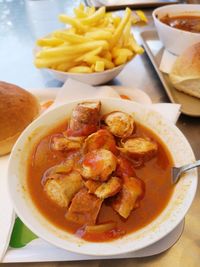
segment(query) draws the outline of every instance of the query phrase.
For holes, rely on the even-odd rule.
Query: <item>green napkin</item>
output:
[[[10,241],[10,247],[15,248],[20,248],[25,246],[30,242],[35,239],[38,238],[34,233],[27,228],[19,218],[16,218],[12,233]]]

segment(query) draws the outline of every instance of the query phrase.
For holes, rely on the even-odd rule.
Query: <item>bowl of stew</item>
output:
[[[142,249],[166,236],[181,222],[193,201],[197,185],[197,170],[192,170],[187,172],[175,186],[171,182],[171,166],[180,166],[195,160],[193,152],[187,140],[177,127],[163,118],[160,114],[140,104],[128,100],[105,98],[70,102],[55,108],[44,114],[27,127],[16,143],[10,158],[8,170],[8,181],[9,191],[16,213],[21,219],[36,235],[61,248],[77,253],[100,256],[121,254]]]
[[[180,55],[186,48],[200,41],[200,5],[190,4],[180,4],[176,5],[170,5],[158,8],[154,10],[152,14],[157,31],[160,39],[168,51],[176,55]]]

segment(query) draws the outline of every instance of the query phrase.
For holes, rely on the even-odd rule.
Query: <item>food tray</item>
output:
[[[141,36],[145,50],[151,61],[159,77],[168,96],[171,101],[171,102],[176,103],[181,105],[181,112],[186,115],[196,117],[200,117],[200,100],[197,98],[188,95],[176,90],[171,83],[169,79],[168,74],[162,73],[159,69],[160,64],[164,50],[164,46],[163,45],[159,39],[157,32],[154,30],[151,30],[147,31],[141,32]]]
[[[179,239],[183,231],[184,227],[184,220],[170,233],[166,237],[151,245],[143,249],[134,252],[111,257],[107,256],[103,257],[82,255],[74,253],[58,248],[39,238],[28,229],[19,218],[16,218],[11,237],[10,244],[4,257],[2,262],[6,263],[27,262],[36,262],[59,261],[73,261],[88,260],[116,258],[132,258],[145,257],[155,255],[165,251],[175,244]],[[59,88],[48,88],[44,89],[38,89],[30,90],[39,98],[40,102],[44,102],[50,100],[54,100],[58,92]],[[143,93],[138,96],[139,94],[137,89],[131,89],[133,96],[138,97],[137,101],[146,104],[150,103],[150,99]],[[114,87],[120,94],[120,90],[127,90],[127,94],[130,88],[120,87]],[[0,166],[5,163],[4,158],[0,158]],[[0,175],[2,179],[6,178],[6,171]],[[9,157],[6,158],[9,160]]]
[[[105,0],[101,2],[97,0],[84,0],[85,4],[88,6],[93,6],[96,8],[98,8],[104,5],[105,5],[107,10],[116,10],[123,9],[127,7],[134,8],[145,8],[156,7],[169,4],[174,4],[179,3],[182,1],[180,0],[118,0],[119,4],[111,4],[113,3],[103,4],[107,1]]]

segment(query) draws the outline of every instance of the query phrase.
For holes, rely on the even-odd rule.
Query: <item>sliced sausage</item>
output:
[[[69,208],[65,216],[66,219],[74,223],[81,225],[94,225],[96,222],[97,217],[100,210],[101,206],[103,200],[102,200],[98,198],[94,195],[89,193],[88,192],[86,188],[83,188],[75,195]]]
[[[104,199],[115,195],[121,190],[122,186],[122,182],[120,178],[116,177],[111,177],[108,181],[103,183],[95,190],[94,194],[98,197],[102,199]]]
[[[72,199],[76,193],[80,190],[83,185],[83,182],[81,176],[78,172],[74,171],[73,171],[66,175],[57,175],[57,179],[48,179],[44,185],[44,189],[48,197],[55,203],[59,206],[62,207],[68,207]]]
[[[130,138],[122,142],[122,147],[121,151],[128,154],[129,155],[133,158],[137,159],[142,158],[146,160],[148,160],[152,158],[156,155],[158,149],[158,145],[154,142],[147,138],[140,137],[136,137],[134,138]]]
[[[119,215],[126,219],[128,218],[130,214],[133,209],[138,207],[138,201],[142,199],[144,195],[144,182],[140,179],[133,177],[129,177],[131,178],[126,178],[124,183],[122,189],[112,203],[112,206],[115,211],[119,213]]]
[[[77,149],[80,149],[83,143],[83,140],[85,140],[81,137],[66,137],[58,136],[60,137],[55,137],[52,139],[51,146],[52,149],[58,151],[65,151]]]
[[[100,129],[100,130],[88,136],[84,144],[84,151],[86,152],[90,152],[90,151],[102,148],[109,150],[114,153],[116,153],[116,144],[115,140],[113,136],[108,130],[104,129]]]
[[[83,160],[81,173],[84,178],[86,179],[90,179],[98,181],[106,181],[109,177],[110,174],[116,169],[117,161],[117,160],[113,153],[108,150],[104,149],[97,149],[99,150],[94,150],[90,152],[89,152],[85,155]]]
[[[134,128],[134,120],[132,116],[124,112],[119,111],[115,111],[108,114],[104,117],[105,124],[107,125],[110,132],[114,135],[121,138],[126,138],[130,136],[133,132]]]
[[[80,103],[73,109],[69,124],[69,127],[65,133],[68,136],[87,136],[92,133],[98,130],[100,118],[100,113],[101,103],[99,102],[84,102]]]

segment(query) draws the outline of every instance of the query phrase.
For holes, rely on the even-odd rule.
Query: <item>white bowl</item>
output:
[[[65,119],[70,116],[72,109],[81,101],[74,101],[56,108],[43,115],[32,123],[22,134],[15,145],[10,158],[8,170],[8,181],[9,191],[15,211],[21,219],[36,235],[61,248],[74,252],[83,254],[100,256],[121,254],[141,249],[161,239],[169,233],[181,222],[188,210],[194,198],[197,186],[197,170],[188,171],[179,181],[167,206],[159,216],[149,224],[143,228],[133,233],[126,235],[121,238],[110,242],[94,243],[83,240],[58,228],[50,223],[38,210],[30,197],[27,185],[27,167],[31,150],[36,143],[52,129]],[[106,113],[115,110],[119,110],[133,114],[136,120],[152,129],[165,143],[172,155],[176,165],[182,165],[194,161],[195,158],[189,143],[177,127],[164,119],[160,114],[144,106],[134,102],[126,100],[107,98],[101,99],[102,105],[102,113]]]
[[[200,33],[195,33],[184,31],[179,29],[173,28],[167,25],[160,21],[160,18],[164,17],[166,15],[174,16],[185,15],[196,15],[200,16],[200,5],[190,4],[176,4],[174,5],[169,5],[158,8],[154,10],[152,14],[157,31],[160,39],[168,51],[176,55],[180,55],[185,49],[195,43],[200,42]]]
[[[100,72],[86,73],[76,73],[64,72],[51,69],[45,69],[50,73],[58,80],[64,82],[68,79],[66,78],[71,78],[78,81],[91,85],[97,85],[104,84],[110,81],[116,77],[122,70],[126,64],[123,64],[111,69]]]

